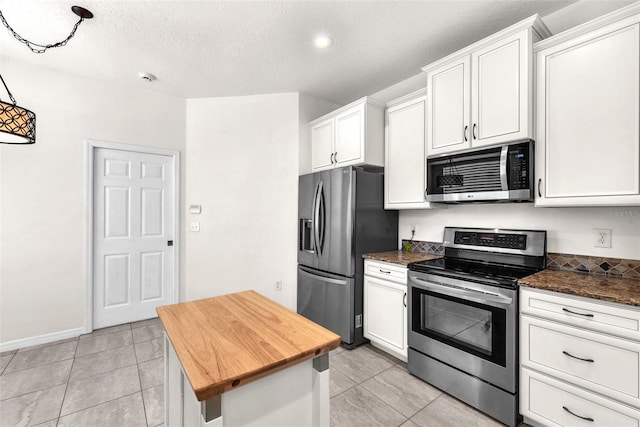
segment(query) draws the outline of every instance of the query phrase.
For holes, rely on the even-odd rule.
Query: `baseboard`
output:
[[[4,352],[47,343],[77,337],[85,332],[85,328],[82,327],[41,335],[0,343],[0,352]]]

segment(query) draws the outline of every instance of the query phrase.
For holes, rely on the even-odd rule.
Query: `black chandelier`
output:
[[[9,97],[10,102],[5,102],[0,99],[0,143],[15,144],[35,144],[35,126],[36,118],[35,113],[25,108],[18,106],[15,99],[9,90],[3,77],[0,74],[0,79]],[[0,10],[0,21],[18,41],[25,44],[33,53],[44,53],[47,49],[65,46],[74,35],[78,27],[84,20],[93,18],[93,14],[88,10],[79,6],[72,6],[71,10],[80,18],[74,26],[71,32],[67,38],[59,42],[51,44],[43,45],[32,42],[19,35],[7,22]]]

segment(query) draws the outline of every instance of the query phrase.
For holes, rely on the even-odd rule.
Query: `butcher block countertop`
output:
[[[640,280],[608,277],[567,271],[552,270],[547,269],[521,279],[518,282],[519,285],[535,288],[618,303],[640,306]]]
[[[339,336],[252,290],[227,295],[160,307],[157,310],[167,335],[179,358],[184,371],[199,401],[203,401],[255,380],[330,351],[340,344]]]
[[[441,258],[443,256],[424,253],[400,251],[399,249],[395,251],[390,251],[364,254],[363,258],[406,266],[412,262]]]

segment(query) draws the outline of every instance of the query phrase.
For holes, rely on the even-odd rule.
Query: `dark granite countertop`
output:
[[[523,286],[596,299],[618,303],[640,306],[640,280],[609,277],[567,271],[563,271],[547,269],[521,279],[518,281],[519,285]]]
[[[411,252],[397,250],[395,251],[390,251],[374,253],[364,254],[362,258],[378,261],[391,263],[406,266],[412,262],[441,258],[441,255],[437,255],[425,253]]]

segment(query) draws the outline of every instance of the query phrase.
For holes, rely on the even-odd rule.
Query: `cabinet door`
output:
[[[640,203],[640,107],[640,42],[638,18],[624,20],[550,47],[537,53],[537,142],[536,171],[539,179],[537,205],[561,206],[590,205],[631,205]]]
[[[430,204],[425,201],[426,177],[425,165],[426,161],[426,97],[421,97],[411,101],[391,107],[387,110],[386,117],[385,164],[385,209],[427,208]]]
[[[429,72],[427,76],[428,82],[428,108],[427,139],[428,143],[427,154],[432,155],[444,153],[470,147],[470,131],[469,127],[470,117],[470,57],[466,56],[458,60],[446,64]]]
[[[365,122],[365,104],[361,104],[340,114],[335,117],[335,124],[336,128],[335,139],[335,158],[336,166],[344,166],[364,161],[364,156],[365,130],[364,126]]]
[[[316,171],[333,167],[334,131],[334,119],[332,118],[319,123],[312,127],[311,131],[312,155],[312,170]]]
[[[387,281],[364,276],[364,336],[386,348],[406,357],[406,321],[406,286]]]
[[[472,146],[481,146],[530,137],[529,116],[529,74],[531,50],[529,33],[528,29],[499,41],[473,53],[471,65],[472,73],[472,125]]]

